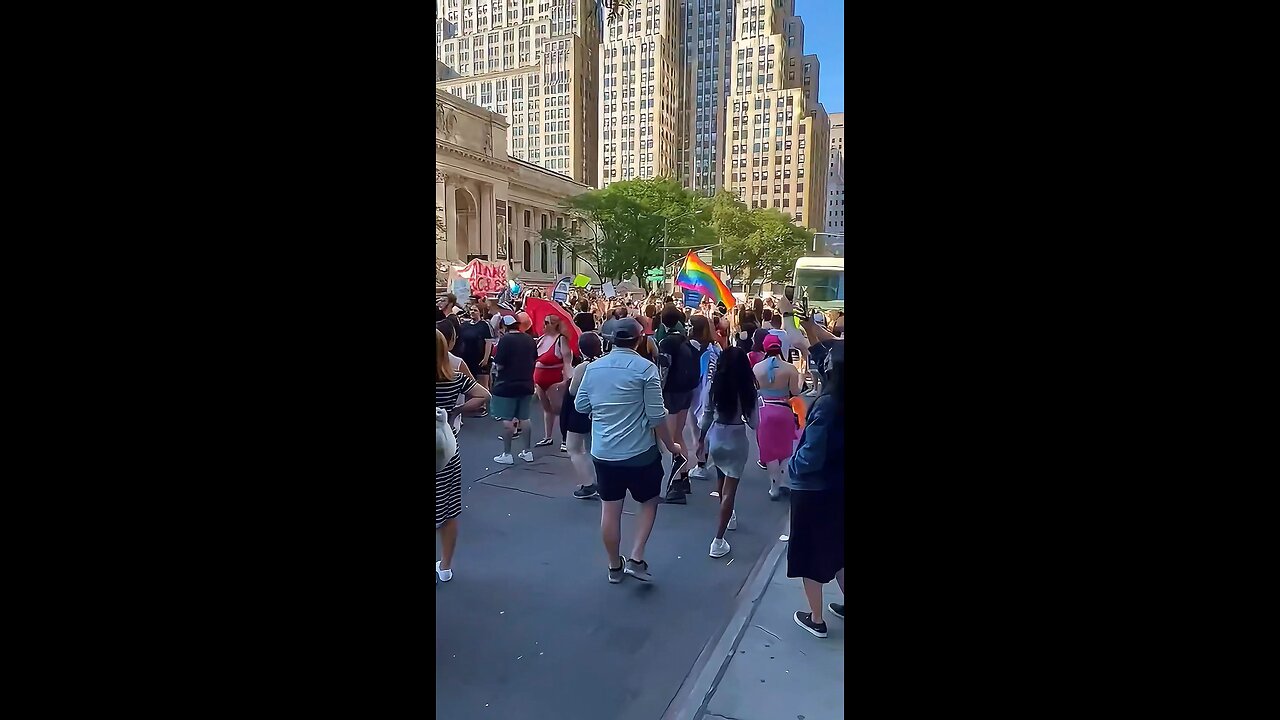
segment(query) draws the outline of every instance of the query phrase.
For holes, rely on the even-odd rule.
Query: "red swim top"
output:
[[[564,336],[558,336],[555,342],[550,345],[547,350],[537,358],[537,363],[541,364],[547,369],[563,366],[563,360],[556,354],[556,350],[559,340]]]

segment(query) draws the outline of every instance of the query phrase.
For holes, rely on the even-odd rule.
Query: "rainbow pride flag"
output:
[[[682,268],[676,277],[675,284],[681,287],[699,292],[717,302],[725,304],[726,308],[732,310],[735,305],[736,301],[729,289],[710,266],[701,261],[694,252],[690,251]]]

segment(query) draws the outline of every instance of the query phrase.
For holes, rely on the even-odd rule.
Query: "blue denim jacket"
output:
[[[843,446],[844,438],[844,413],[839,399],[829,395],[822,395],[817,398],[808,412],[800,443],[789,464],[790,485],[793,490],[825,490],[842,489],[844,485],[845,455]]]

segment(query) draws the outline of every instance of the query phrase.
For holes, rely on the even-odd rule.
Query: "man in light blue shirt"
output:
[[[634,318],[612,320],[614,350],[587,366],[574,399],[575,408],[592,418],[592,456],[596,471],[598,492],[602,503],[601,529],[609,564],[609,583],[619,583],[626,574],[643,581],[653,579],[643,558],[646,544],[655,520],[663,473],[662,459],[654,435],[675,456],[684,457],[684,449],[673,440],[664,420],[667,414],[663,404],[658,368],[633,350],[643,338],[643,328]],[[619,556],[621,518],[625,496],[628,491],[636,502],[641,503],[633,549],[629,558]]]

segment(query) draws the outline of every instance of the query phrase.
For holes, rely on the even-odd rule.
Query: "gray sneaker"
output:
[[[639,580],[647,582],[652,580],[652,576],[648,571],[648,567],[647,562],[627,559],[625,563],[624,572],[629,575]]]
[[[625,561],[623,557],[619,555],[619,565],[617,569],[609,568],[608,573],[608,579],[609,583],[614,584],[620,583],[624,578],[624,569]]]

